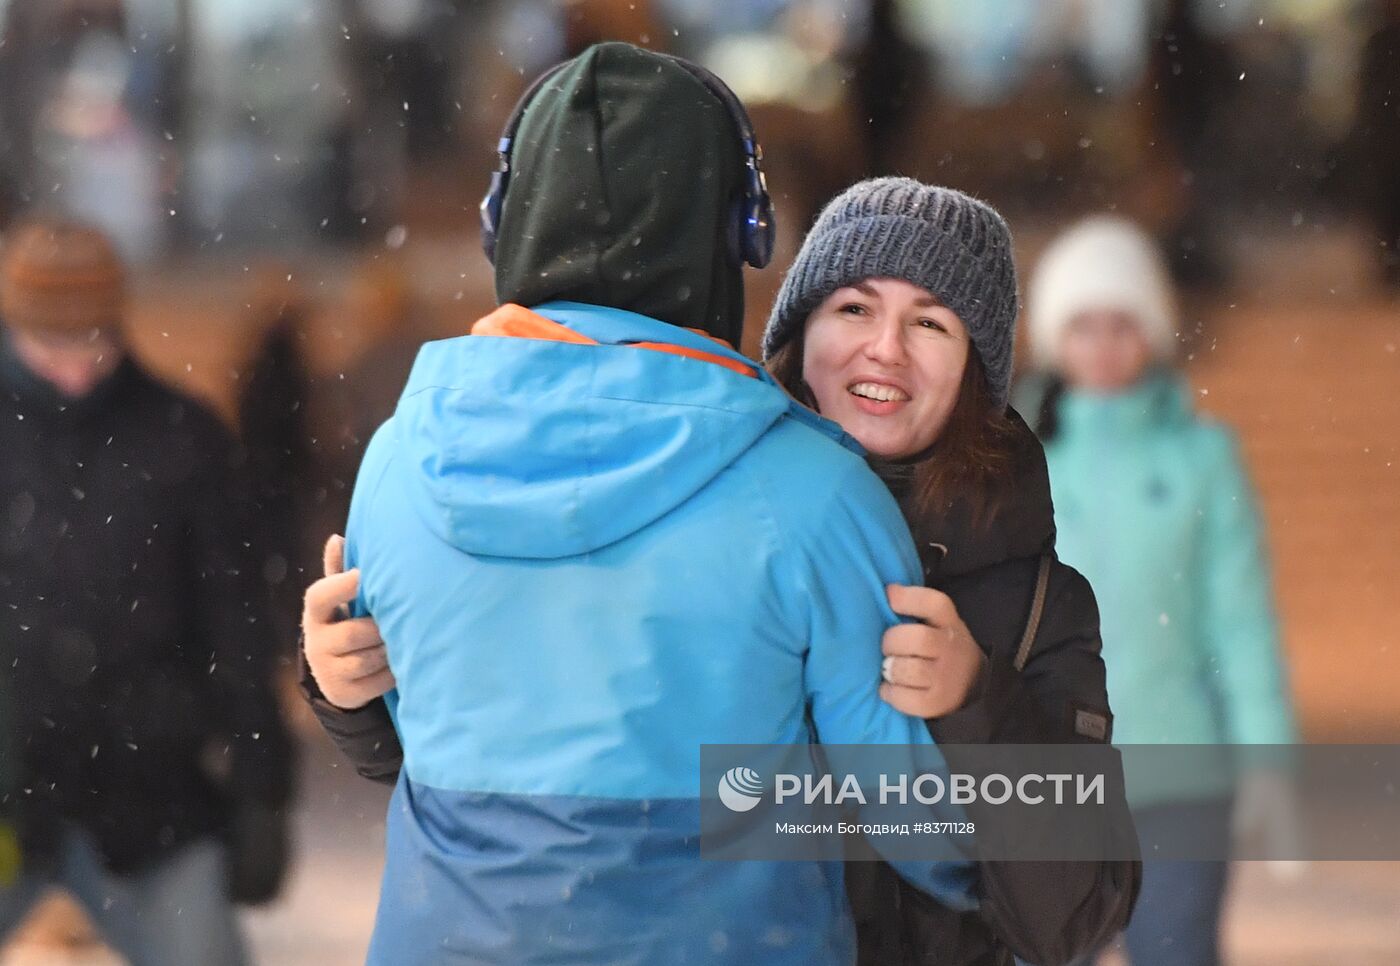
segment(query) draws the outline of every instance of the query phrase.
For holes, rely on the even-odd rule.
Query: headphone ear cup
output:
[[[770,263],[774,245],[773,217],[771,201],[765,192],[756,201],[743,194],[733,204],[727,231],[728,244],[731,257],[736,264],[746,264],[757,269],[762,269]]]
[[[494,264],[497,236],[503,204],[504,180],[504,173],[498,170],[492,174],[490,185],[480,204],[481,232],[481,241],[484,253],[489,261]]]
[[[771,261],[775,242],[775,224],[771,198],[766,191],[751,206],[749,216],[744,225],[746,242],[745,249],[745,261],[754,268],[759,269],[765,268]]]
[[[745,237],[746,209],[746,200],[741,193],[731,204],[726,225],[726,242],[731,264],[742,265],[747,261],[747,242]]]

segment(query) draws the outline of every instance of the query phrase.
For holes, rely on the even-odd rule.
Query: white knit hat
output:
[[[1029,284],[1027,321],[1032,353],[1037,366],[1054,368],[1065,328],[1076,315],[1091,310],[1120,310],[1135,319],[1158,361],[1171,361],[1177,349],[1177,309],[1173,290],[1161,252],[1154,241],[1132,222],[1119,216],[1097,215],[1082,220],[1057,237],[1042,254]]]

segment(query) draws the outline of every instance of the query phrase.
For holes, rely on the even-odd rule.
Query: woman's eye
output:
[[[917,320],[916,325],[921,328],[944,332],[946,331],[946,327],[936,320],[928,318],[921,318]]]
[[[866,315],[866,307],[857,303],[849,303],[842,306],[838,311],[843,314],[862,315]]]

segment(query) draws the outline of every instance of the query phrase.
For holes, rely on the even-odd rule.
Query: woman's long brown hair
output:
[[[920,523],[940,519],[956,504],[969,508],[974,525],[983,525],[994,516],[1011,483],[1016,463],[1016,429],[1003,408],[996,403],[984,368],[976,352],[970,350],[955,404],[941,433],[932,446],[912,462],[912,480],[902,508],[916,537],[922,537]],[[798,401],[817,411],[816,400],[802,376],[805,333],[801,332],[769,358],[766,369]]]

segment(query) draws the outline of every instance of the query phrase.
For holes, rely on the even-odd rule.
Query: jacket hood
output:
[[[426,344],[420,353],[392,421],[392,446],[412,481],[408,489],[430,527],[443,541],[474,555],[552,560],[590,552],[629,536],[680,506],[751,447],[795,403],[760,369],[751,378],[717,364],[641,348],[629,343],[658,342],[745,362],[742,356],[700,335],[633,313],[573,303],[550,303],[534,311],[600,344],[476,335]]]
[[[920,557],[925,563],[926,579],[933,581],[964,575],[1013,559],[1038,556],[1055,548],[1055,522],[1047,465],[1041,443],[1016,411],[1008,406],[1006,413],[1016,429],[1014,468],[1005,495],[987,520],[975,521],[972,507],[964,501],[955,501],[939,512],[928,513],[909,522],[919,544]],[[871,464],[905,508],[915,464],[875,463]]]
[[[533,307],[555,299],[611,306],[684,327],[701,329],[738,346],[742,332],[743,294],[741,267],[731,254],[729,235],[736,201],[741,193],[743,160],[738,131],[725,106],[698,79],[668,58],[619,42],[590,47],[541,88],[526,107],[511,152],[511,174],[504,201],[495,260],[497,302]]]

